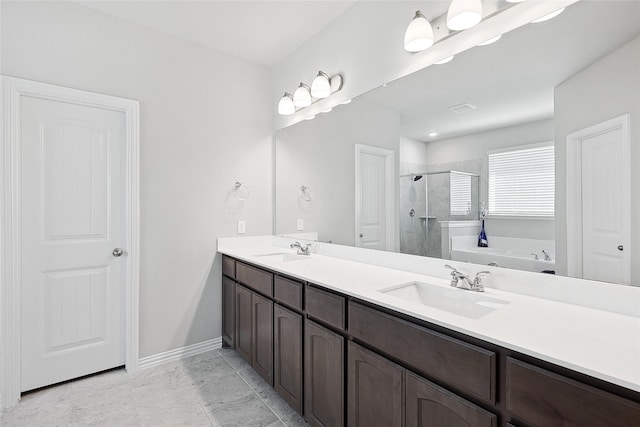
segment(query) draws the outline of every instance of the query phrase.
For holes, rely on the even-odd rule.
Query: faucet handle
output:
[[[534,256],[534,260],[539,260],[539,257],[537,253],[532,253],[530,254]]]
[[[491,275],[491,272],[487,271],[481,271],[476,274],[473,284],[474,289],[473,290],[480,292],[484,292],[484,286],[482,282],[482,277],[489,276]]]

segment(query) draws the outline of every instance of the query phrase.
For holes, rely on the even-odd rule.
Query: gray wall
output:
[[[640,284],[640,263],[637,262],[640,245],[640,226],[637,220],[640,216],[640,170],[637,166],[640,162],[640,38],[636,38],[573,76],[556,88],[555,93],[556,193],[556,266],[560,274],[567,274],[566,234],[566,135],[626,113],[630,113],[631,139],[631,233],[631,283]]]
[[[481,199],[488,207],[488,170],[487,151],[540,142],[553,141],[553,119],[548,119],[484,132],[425,143],[425,162],[428,166],[429,171],[438,171],[454,170],[481,175]],[[554,240],[554,220],[494,218],[487,218],[486,223],[486,231],[488,236],[518,237],[550,240]]]
[[[355,143],[395,150],[396,188],[398,188],[398,157],[400,117],[397,113],[371,103],[355,100],[350,104],[338,106],[330,114],[321,114],[312,120],[303,122],[276,132],[276,234],[296,233],[296,219],[304,219],[305,231],[318,231],[320,241],[331,241],[338,244],[355,245]],[[298,197],[300,185],[309,186],[313,195],[312,202],[304,202]],[[395,211],[399,212],[398,194],[396,193]]]
[[[235,235],[237,219],[247,220],[247,234],[270,234],[272,230],[271,167],[272,115],[273,105],[270,88],[270,73],[264,68],[86,8],[71,2],[10,2],[2,1],[1,73],[6,75],[139,100],[141,115],[141,273],[140,296],[140,356],[146,356],[221,336],[220,263],[216,253],[216,237]],[[244,182],[252,188],[250,200],[238,205],[228,196],[235,180]]]

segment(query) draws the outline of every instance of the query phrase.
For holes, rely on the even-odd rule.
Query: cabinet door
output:
[[[368,427],[377,425],[392,427],[402,427],[403,416],[402,397],[403,389],[404,369],[392,362],[352,342],[348,343],[348,426],[353,427]]]
[[[252,307],[251,298],[252,292],[236,283],[235,290],[235,344],[237,352],[250,364],[252,355],[251,347],[252,337]]]
[[[497,423],[497,416],[467,401],[453,393],[434,384],[408,371],[406,377],[406,406],[405,410],[406,422],[406,427],[448,427],[452,426],[463,427],[495,427]]]
[[[252,319],[253,323],[252,328],[252,366],[256,372],[262,376],[272,387],[273,383],[273,302],[255,293],[251,293],[252,307]]]
[[[303,340],[302,331],[302,316],[275,303],[274,308],[274,388],[292,408],[301,414],[303,406],[302,394],[302,344]]]
[[[227,347],[234,348],[235,322],[235,282],[231,279],[223,275],[222,280],[222,332],[223,346]]]
[[[334,333],[308,319],[305,323],[305,372],[304,381],[305,385],[304,402],[305,419],[312,426],[342,427],[344,423],[344,337]]]

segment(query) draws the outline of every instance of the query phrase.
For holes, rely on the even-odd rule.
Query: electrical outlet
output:
[[[237,224],[237,233],[240,234],[244,234],[246,231],[246,221],[242,220],[239,220]]]
[[[303,219],[298,219],[297,222],[297,230],[299,231],[303,231],[304,229],[304,223]]]

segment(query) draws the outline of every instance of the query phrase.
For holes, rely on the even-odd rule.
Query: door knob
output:
[[[124,254],[124,250],[120,248],[116,248],[112,251],[112,255],[115,257],[119,257]]]
[[[623,251],[624,248],[623,245],[618,245],[617,249],[620,251]]]

